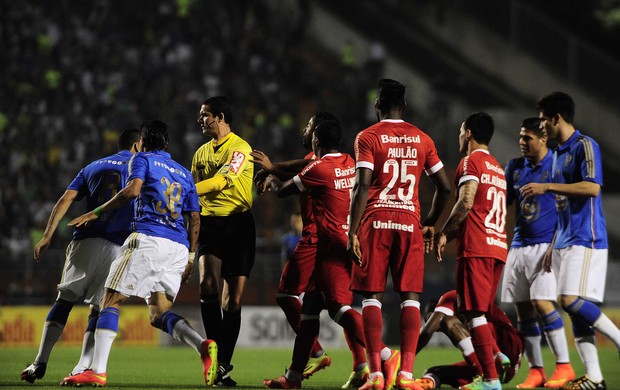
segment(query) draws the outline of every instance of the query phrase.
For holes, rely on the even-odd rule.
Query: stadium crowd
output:
[[[339,113],[347,131],[345,145],[352,145],[353,135],[367,124],[369,103],[365,100],[377,79],[378,62],[356,63],[354,55],[340,60],[340,53],[320,54],[304,36],[309,9],[307,1],[281,2],[274,7],[254,2],[224,2],[181,0],[115,2],[103,0],[86,3],[69,0],[56,2],[1,2],[0,37],[5,49],[0,73],[0,139],[3,145],[0,161],[4,168],[0,181],[0,220],[11,222],[1,224],[0,249],[5,266],[16,271],[2,275],[2,303],[15,303],[26,297],[48,299],[55,282],[43,276],[60,269],[65,245],[72,232],[62,224],[52,245],[58,255],[35,268],[22,265],[41,235],[51,208],[68,181],[88,161],[115,151],[117,135],[121,129],[138,126],[145,118],[160,118],[171,125],[174,139],[172,155],[188,167],[193,151],[203,140],[195,121],[197,108],[204,97],[224,93],[231,97],[237,108],[235,130],[254,147],[269,152],[275,160],[302,153],[300,131],[308,115],[317,110],[316,102]],[[266,251],[279,251],[279,237],[290,213],[266,206],[258,212],[259,247]]]

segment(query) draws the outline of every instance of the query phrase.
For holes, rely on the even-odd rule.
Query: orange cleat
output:
[[[576,376],[571,364],[569,363],[557,363],[555,368],[551,376],[544,384],[544,388],[560,388],[569,382],[574,380]]]
[[[263,381],[264,385],[268,388],[283,389],[301,389],[301,381],[292,381],[288,379],[284,376],[280,376],[280,377],[269,380],[267,379]]]
[[[425,390],[415,378],[410,379],[401,373],[399,373],[396,379],[395,384],[395,388],[402,389]]]
[[[79,374],[72,376],[65,377],[60,384],[62,386],[70,386],[79,387],[83,386],[102,387],[106,386],[107,381],[107,377],[106,373],[96,373],[91,370],[86,370]]]
[[[303,376],[306,380],[312,375],[318,371],[325,368],[329,367],[331,364],[331,359],[325,352],[321,356],[312,358],[314,357],[309,358],[308,362],[303,372]]]
[[[391,390],[394,386],[398,372],[400,368],[401,357],[401,353],[397,350],[391,350],[391,356],[387,360],[383,362],[383,371],[385,383],[385,390]]]
[[[218,359],[217,361],[218,349],[217,344],[212,340],[204,340],[202,343],[202,351],[200,355],[201,359],[203,363],[203,373],[205,384],[208,386],[212,386],[214,383],[217,376],[218,370]]]
[[[360,388],[359,386],[359,390],[382,390],[387,387],[385,387],[385,381],[383,376],[377,375],[374,379],[370,379],[370,377]]]
[[[523,383],[517,385],[516,388],[521,389],[531,389],[536,388],[543,387],[547,380],[543,367],[531,367],[529,371],[528,375]]]

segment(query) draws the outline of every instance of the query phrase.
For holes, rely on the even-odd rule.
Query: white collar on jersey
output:
[[[379,122],[382,122],[397,123],[401,123],[405,121],[401,119],[384,119]]]

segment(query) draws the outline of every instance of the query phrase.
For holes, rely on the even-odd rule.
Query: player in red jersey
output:
[[[311,276],[314,270],[317,245],[317,229],[312,211],[312,199],[308,192],[299,193],[300,207],[303,227],[302,232],[302,237],[283,268],[278,287],[276,301],[283,311],[289,323],[297,335],[301,325],[301,303],[300,295],[305,292],[311,280]],[[260,194],[269,188],[268,175],[272,175],[283,181],[291,179],[317,158],[312,150],[302,159],[273,163],[263,151],[254,150],[251,154],[254,159],[254,163],[262,169],[255,174],[255,180]],[[331,359],[323,350],[318,340],[313,345],[307,365],[303,373],[306,378],[331,364]],[[339,121],[333,114],[326,112],[317,112],[308,122],[303,131],[302,142],[304,147],[312,149],[312,138],[315,127],[327,121]]]
[[[419,296],[423,288],[424,253],[431,250],[435,223],[439,217],[449,198],[450,184],[432,139],[418,128],[401,119],[405,108],[405,86],[396,80],[384,79],[379,82],[379,92],[374,106],[380,122],[358,133],[355,141],[356,165],[356,180],[351,199],[348,251],[358,265],[353,267],[351,289],[363,295],[362,312],[367,353],[371,374],[363,389],[379,389],[397,387],[406,389],[419,387],[412,375],[420,324]],[[395,290],[400,293],[401,303],[400,332],[401,340],[401,367],[397,377],[384,375],[380,365],[382,322],[380,295],[384,292],[388,267],[391,271]],[[424,171],[429,176],[436,187],[432,205],[427,217],[421,224],[418,194],[419,178]]]
[[[492,346],[493,338],[485,316],[493,306],[497,289],[507,255],[507,249],[505,225],[506,209],[506,182],[503,169],[496,159],[490,154],[488,146],[494,132],[494,122],[490,115],[482,112],[478,112],[468,115],[460,128],[459,139],[459,151],[467,155],[460,161],[455,178],[458,196],[451,213],[435,241],[435,253],[439,261],[447,243],[457,237],[457,265],[456,280],[459,311],[465,317],[471,332],[476,355],[483,369],[484,380],[460,387],[464,389],[502,389],[494,362]]]
[[[296,338],[291,366],[284,376],[263,382],[268,388],[300,388],[304,369],[313,343],[318,335],[319,329],[319,315],[323,307],[327,309],[331,318],[343,328],[350,344],[354,362],[354,369],[363,372],[366,365],[364,353],[361,315],[350,306],[353,300],[352,292],[348,289],[352,264],[346,253],[346,234],[348,230],[348,207],[350,200],[350,191],[353,186],[355,166],[352,156],[337,152],[341,137],[340,123],[332,121],[323,123],[315,128],[312,139],[313,149],[318,159],[307,166],[301,173],[285,183],[273,178],[271,182],[272,189],[281,197],[308,191],[312,197],[313,213],[316,222],[318,239],[316,263],[313,276],[316,284],[307,289],[303,302],[301,326]]]
[[[424,375],[418,381],[424,389],[432,389],[439,388],[443,383],[455,387],[465,385],[473,381],[475,377],[482,374],[481,368],[474,351],[469,330],[460,320],[456,306],[456,290],[452,290],[443,294],[435,306],[428,308],[427,319],[421,331],[417,349],[418,353],[427,344],[434,332],[440,331],[447,335],[455,346],[461,350],[465,360],[449,365],[434,366],[424,371]],[[494,305],[487,316],[494,338],[494,354],[496,366],[502,383],[508,383],[514,376],[520,367],[521,357],[524,347],[522,334],[513,326],[511,321],[501,309]]]

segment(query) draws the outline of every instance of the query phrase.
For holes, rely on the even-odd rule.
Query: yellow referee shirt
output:
[[[221,191],[216,191],[200,196],[201,215],[208,216],[226,216],[249,210],[253,201],[252,192],[254,164],[250,160],[250,154],[252,150],[249,144],[231,131],[217,146],[210,141],[201,146],[194,155],[192,162],[191,170],[196,183],[209,179],[217,175],[222,175],[227,183]]]

